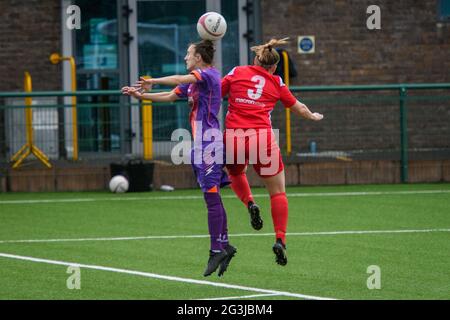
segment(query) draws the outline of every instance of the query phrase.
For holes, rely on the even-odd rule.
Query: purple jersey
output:
[[[204,69],[196,69],[190,73],[197,78],[197,82],[192,84],[184,84],[176,87],[175,92],[180,98],[188,98],[188,102],[191,108],[190,119],[194,140],[201,134],[203,135],[206,130],[211,129],[216,129],[220,130],[220,124],[218,118],[221,105],[221,78],[218,70],[212,67]],[[197,132],[197,125],[200,121],[202,125],[202,132]]]
[[[191,155],[192,165],[199,184],[203,191],[206,192],[212,188],[230,184],[223,169],[224,165],[224,152],[222,134],[216,135],[212,143],[211,136],[211,131],[215,130],[220,133],[220,125],[218,117],[221,105],[221,78],[219,72],[213,66],[205,69],[196,69],[190,73],[197,78],[197,82],[192,84],[183,84],[176,87],[175,92],[179,98],[188,98],[188,103],[191,108],[190,119],[194,141],[194,147]],[[209,150],[216,152],[221,152],[223,156],[220,163],[204,161],[212,157]],[[213,143],[215,148],[210,148]],[[197,156],[201,157],[199,162]]]

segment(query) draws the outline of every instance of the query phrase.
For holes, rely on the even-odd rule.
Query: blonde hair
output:
[[[268,68],[276,64],[280,61],[280,57],[278,53],[274,48],[278,46],[283,45],[289,43],[286,41],[290,38],[284,38],[279,40],[275,39],[271,39],[268,43],[261,45],[251,47],[251,51],[255,52],[257,60],[263,68]]]

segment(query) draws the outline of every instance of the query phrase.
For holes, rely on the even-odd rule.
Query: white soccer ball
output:
[[[200,37],[205,40],[218,40],[222,38],[225,34],[227,29],[227,25],[226,21],[224,17],[218,13],[214,12],[207,12],[200,17],[197,24],[197,30]]]
[[[123,193],[127,191],[128,191],[129,185],[129,183],[127,179],[122,175],[116,175],[110,180],[109,187],[112,193]]]
[[[160,189],[161,191],[165,191],[169,192],[174,191],[174,187],[173,187],[169,185],[161,185]]]

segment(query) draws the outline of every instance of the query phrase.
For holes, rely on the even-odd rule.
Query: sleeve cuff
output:
[[[291,108],[296,104],[297,100],[296,98],[294,101],[290,102],[286,105],[285,104],[285,108],[289,109]]]
[[[195,70],[190,73],[195,76],[195,78],[199,81],[203,80],[202,79],[201,74],[197,71]]]
[[[178,87],[177,86],[174,90],[174,91],[177,96],[181,96],[182,94],[182,92],[180,88]]]

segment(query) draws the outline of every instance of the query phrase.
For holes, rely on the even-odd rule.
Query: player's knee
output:
[[[263,179],[265,184],[268,191],[271,196],[274,195],[281,193],[285,193],[285,185],[284,172],[283,170],[274,176],[266,177],[262,176]]]
[[[278,187],[278,186],[269,190],[269,193],[271,197],[283,194],[285,195],[285,190],[284,186],[282,187]]]

